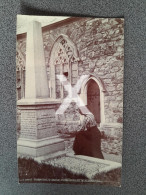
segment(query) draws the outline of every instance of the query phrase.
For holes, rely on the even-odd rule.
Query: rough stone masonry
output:
[[[99,102],[99,112],[101,112],[99,118],[99,129],[104,132],[105,136],[111,138],[115,141],[110,141],[111,151],[120,143],[119,150],[121,154],[121,150],[123,115],[123,84],[124,50],[124,29],[123,31],[124,20],[119,18],[116,19],[112,18],[68,18],[68,19],[46,26],[42,28],[45,59],[46,68],[47,72],[49,89],[49,99],[56,99],[60,100],[67,96],[67,93],[61,85],[56,76],[58,74],[65,74],[73,87],[82,74],[90,75],[91,79],[95,81],[99,89],[98,95],[92,88],[91,91],[92,96],[86,98],[86,105],[93,103],[96,98]],[[17,96],[19,100],[24,96],[25,80],[26,37],[26,33],[17,35]],[[57,131],[62,132],[79,130],[80,119],[80,115],[77,110],[77,107],[73,102],[63,116],[57,117],[56,126]],[[84,89],[82,89],[84,95],[86,95]],[[83,87],[86,88],[86,83]],[[89,80],[87,84],[91,81]],[[56,109],[59,104],[57,104]]]

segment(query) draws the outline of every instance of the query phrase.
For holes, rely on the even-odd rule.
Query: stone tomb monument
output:
[[[25,89],[25,98],[18,101],[17,103],[18,107],[21,111],[21,131],[19,139],[18,138],[17,149],[18,155],[29,156],[33,157],[37,160],[44,160],[48,158],[54,157],[65,154],[65,147],[64,140],[60,138],[57,135],[56,129],[55,112],[60,103],[58,100],[54,100],[49,98],[49,89],[47,79],[46,69],[45,62],[43,45],[41,23],[34,21],[30,23],[29,22],[27,34],[26,57],[26,66]]]

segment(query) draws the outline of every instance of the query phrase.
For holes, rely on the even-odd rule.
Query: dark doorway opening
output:
[[[98,125],[99,123],[100,125],[101,120],[100,119],[100,90],[98,84],[93,80],[89,80],[88,84],[87,85],[87,106],[88,108],[93,114]]]

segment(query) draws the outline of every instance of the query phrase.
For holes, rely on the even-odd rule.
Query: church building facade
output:
[[[123,79],[124,57],[124,42],[123,19],[105,18],[67,18],[67,19],[48,25],[41,27],[40,23],[35,21],[31,23],[28,31],[21,34],[17,34],[17,53],[16,58],[17,62],[16,66],[17,76],[17,99],[18,103],[17,116],[18,129],[20,134],[21,143],[24,141],[45,139],[47,137],[55,136],[59,133],[63,133],[77,131],[79,130],[81,121],[81,115],[78,107],[75,102],[72,102],[66,110],[64,114],[53,118],[51,113],[55,113],[68,94],[68,93],[56,75],[64,75],[73,88],[82,75],[87,75],[88,77],[82,82],[81,87],[78,93],[79,96],[87,107],[93,114],[100,130],[105,136],[117,139],[122,143],[123,121]],[[41,52],[37,51],[37,44],[41,44],[37,37],[40,34],[42,41],[43,60],[40,59]],[[38,68],[41,65],[36,65],[35,69],[31,68],[30,63],[39,63],[39,61],[44,62],[44,69]],[[33,127],[29,128],[29,124],[25,123],[34,123],[35,128],[37,128],[34,133],[30,132]],[[34,38],[33,48],[34,54],[30,52],[32,38]],[[19,144],[18,143],[20,151],[24,151],[23,144]],[[39,152],[29,152],[35,156],[39,156]],[[35,99],[39,100],[34,102],[32,107],[30,101],[35,98]],[[34,117],[36,117],[36,122],[33,121]],[[32,92],[36,96],[31,96]],[[39,74],[44,76],[41,78]],[[45,114],[49,117],[45,118]],[[36,88],[35,92],[32,91]],[[44,95],[41,97],[42,92]],[[27,43],[28,40],[30,44]],[[37,122],[37,127],[35,125]]]

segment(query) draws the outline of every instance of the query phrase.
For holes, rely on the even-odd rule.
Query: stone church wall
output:
[[[60,35],[67,35],[69,38],[75,45],[79,55],[78,66],[78,71],[79,77],[85,72],[93,74],[101,80],[103,84],[105,89],[104,96],[104,103],[105,125],[100,131],[105,131],[107,135],[116,136],[122,136],[123,109],[123,74],[124,50],[123,48],[124,44],[123,19],[98,19],[86,18],[76,19],[76,18],[68,22],[61,22],[57,25],[48,26],[43,28],[43,37],[45,57],[46,67],[47,67],[48,81],[49,83],[50,75],[50,56],[52,48],[55,42]],[[76,106],[73,104],[71,104],[69,109],[67,109],[64,118],[58,119],[58,130],[69,131],[77,130],[79,123],[79,116],[76,110]],[[18,57],[18,61],[17,65],[25,61],[26,39],[26,34],[18,37],[17,43]]]
[[[85,19],[80,19],[71,23],[60,25],[50,30],[46,30],[43,32],[44,48],[45,48],[46,64],[49,68],[49,57],[54,43],[57,38],[62,34],[67,35],[72,41],[76,46],[79,53],[79,59],[78,68],[79,76],[81,76],[85,71],[91,73],[100,78],[105,88],[106,92],[104,93],[105,123],[123,123],[123,66],[124,50],[123,48],[124,44],[123,19],[101,19],[83,18]]]

